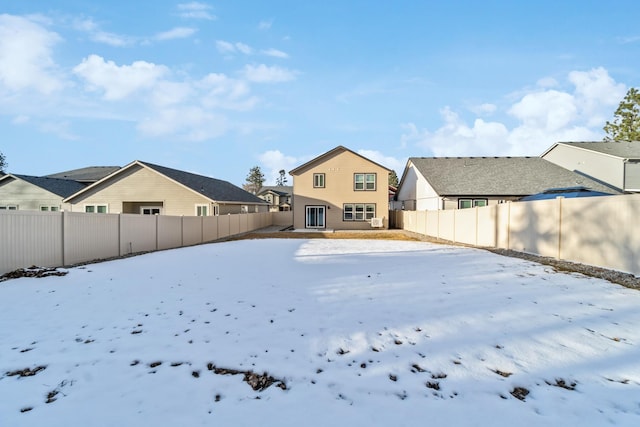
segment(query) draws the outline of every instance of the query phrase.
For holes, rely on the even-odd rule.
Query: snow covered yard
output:
[[[640,425],[640,293],[611,283],[574,274],[555,273],[548,267],[479,250],[406,241],[277,239],[228,242],[173,250],[71,269],[65,277],[14,279],[0,284],[0,426],[251,426],[255,425],[294,426],[360,425],[383,426],[453,425],[457,426]]]

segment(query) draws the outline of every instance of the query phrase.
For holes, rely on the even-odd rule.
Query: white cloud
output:
[[[196,86],[203,94],[201,100],[202,105],[209,109],[217,108],[241,111],[248,111],[255,107],[259,98],[250,95],[250,89],[248,84],[244,81],[231,78],[223,74],[217,73],[211,73],[197,83]]]
[[[238,41],[235,45],[236,49],[240,52],[244,54],[249,55],[253,53],[253,49],[247,45],[239,42]]]
[[[0,14],[0,87],[3,86],[12,91],[17,91],[25,89],[33,89],[44,94],[50,94],[55,91],[62,89],[64,82],[58,73],[58,69],[53,59],[53,47],[63,40],[57,33],[51,32],[37,23],[21,17],[4,14]]]
[[[471,111],[478,115],[485,116],[491,115],[492,114],[497,110],[497,106],[494,104],[488,103],[484,103],[479,105],[475,105],[470,108]]]
[[[382,153],[378,151],[372,150],[358,150],[357,153],[383,166],[395,171],[398,175],[399,178],[405,166],[406,160],[400,160],[396,158],[390,156],[386,156]]]
[[[154,38],[161,41],[177,39],[190,37],[192,35],[197,31],[197,29],[186,27],[177,27],[167,31],[156,34]]]
[[[100,90],[104,91],[104,98],[108,100],[119,100],[125,98],[142,89],[148,89],[154,86],[159,79],[168,73],[167,67],[143,61],[136,61],[129,65],[118,66],[112,61],[105,61],[102,57],[95,55],[91,55],[86,58],[77,66],[72,70],[75,74],[83,78],[87,83],[87,89],[91,91],[96,90]]]
[[[56,135],[58,138],[66,140],[79,140],[80,138],[72,132],[70,131],[71,123],[65,120],[66,121],[47,121],[39,125],[40,131],[44,133]]]
[[[134,44],[134,39],[129,37],[107,32],[102,31],[98,31],[91,34],[91,39],[96,42],[103,43],[111,46],[118,47],[122,47]]]
[[[230,54],[241,53],[246,55],[250,55],[253,53],[253,49],[249,46],[245,44],[240,42],[232,43],[227,41],[221,40],[216,40],[216,47],[219,52],[223,54]]]
[[[160,110],[157,114],[138,123],[138,130],[145,136],[154,138],[170,136],[178,139],[197,142],[213,139],[219,137],[227,132],[229,127],[227,119],[222,116],[198,107],[184,107],[180,108],[169,108]]]
[[[420,129],[413,123],[403,124],[403,133],[400,139],[402,146],[412,144],[422,147],[433,156],[530,155],[539,155],[557,141],[581,141],[602,139],[602,128],[606,117],[611,116],[614,108],[624,96],[626,89],[624,85],[615,82],[604,68],[598,68],[587,71],[574,71],[568,74],[567,79],[572,88],[564,90],[557,88],[561,84],[551,79],[538,80],[537,88],[521,93],[504,112],[517,121],[509,128],[506,124],[496,121],[488,122],[478,118],[470,125],[448,106],[441,111],[443,123],[436,131]]]
[[[285,68],[274,66],[268,66],[264,64],[257,65],[259,66],[246,65],[243,71],[244,76],[249,82],[264,83],[274,83],[290,81],[295,79],[297,72]]]
[[[300,159],[290,156],[284,154],[278,150],[269,150],[259,155],[258,159],[265,170],[263,170],[266,179],[265,183],[268,185],[275,185],[276,178],[280,176],[279,171],[285,169],[287,180],[287,185],[292,185],[293,181],[292,177],[288,175],[288,172],[303,163]]]
[[[195,19],[214,20],[218,18],[209,11],[213,8],[209,5],[204,3],[196,2],[191,2],[189,3],[184,3],[178,4],[179,15],[183,18],[191,19]]]
[[[268,56],[279,58],[283,58],[284,59],[289,58],[288,54],[282,51],[272,48],[269,49],[260,51],[264,54]]]
[[[258,27],[259,30],[267,30],[271,29],[273,22],[273,20],[264,20],[259,22]]]

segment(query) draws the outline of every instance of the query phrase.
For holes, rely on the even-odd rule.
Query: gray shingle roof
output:
[[[139,161],[139,163],[144,165],[191,189],[213,200],[220,202],[238,202],[256,204],[267,204],[264,200],[226,181],[195,174],[145,162]]]
[[[439,195],[444,196],[524,196],[539,193],[549,188],[582,186],[594,190],[615,194],[619,192],[598,182],[574,172],[565,169],[539,157],[445,157],[441,158],[413,158],[409,159]]]
[[[51,178],[49,177],[40,177],[24,175],[12,174],[16,177],[64,198],[65,198],[87,187],[86,185],[72,180]]]
[[[47,175],[47,177],[71,180],[82,182],[95,182],[120,169],[120,166],[93,166]]]
[[[581,148],[607,154],[626,159],[640,159],[640,141],[629,142],[623,141],[597,141],[593,142],[559,142],[558,144]]]

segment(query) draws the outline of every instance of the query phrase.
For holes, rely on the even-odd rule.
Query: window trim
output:
[[[488,199],[486,198],[459,198],[458,201],[458,209],[466,209],[476,207],[481,207],[488,206]],[[462,202],[470,202],[470,206],[466,207],[462,207]],[[484,206],[478,206],[477,202],[484,202]]]
[[[377,191],[377,173],[365,172],[360,173],[354,173],[354,191]],[[362,177],[362,181],[360,182],[358,180],[359,177]],[[369,184],[373,184],[371,188],[368,188]],[[362,188],[357,188],[360,183]],[[368,178],[372,178],[371,182]]]
[[[196,204],[195,207],[195,216],[209,216],[209,204]],[[204,214],[201,213],[204,211]]]
[[[96,203],[92,204],[85,204],[84,207],[84,213],[95,213],[102,214],[109,213],[109,211],[108,204],[104,203]],[[100,207],[104,207],[106,211],[102,212],[99,212]],[[87,211],[87,208],[91,208],[95,209],[91,212]]]
[[[364,222],[369,221],[373,218],[375,218],[377,208],[375,203],[344,203],[343,206],[343,222]]]
[[[326,177],[325,173],[314,173],[313,176],[313,188],[326,188]]]
[[[145,206],[140,206],[140,214],[144,215],[145,213],[144,212],[145,209],[152,210],[158,209],[158,213],[157,214],[153,213],[146,214],[147,215],[161,215],[162,213],[162,206],[147,205]]]
[[[6,205],[0,205],[0,210],[15,211],[19,210],[19,205],[12,204],[8,204]]]

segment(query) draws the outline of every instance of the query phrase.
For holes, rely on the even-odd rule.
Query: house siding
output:
[[[14,205],[18,206],[19,210],[26,210],[39,211],[41,206],[56,206],[62,210],[66,210],[70,209],[70,205],[66,203],[62,203],[63,198],[57,195],[23,180],[9,177],[0,182],[0,205]]]
[[[562,144],[558,144],[541,156],[546,160],[551,162],[566,169],[577,172],[597,180],[608,184],[620,190],[624,190],[624,163],[623,159],[614,157],[610,155],[577,147]]]
[[[371,229],[370,221],[343,221],[343,208],[345,203],[375,204],[376,209],[375,218],[385,218],[383,226],[388,227],[388,211],[389,207],[388,196],[388,170],[345,149],[336,153],[316,163],[312,162],[308,167],[293,176],[294,189],[293,201],[294,207],[294,228],[299,229],[305,229],[306,206],[325,206],[326,222],[326,228],[338,230]],[[355,173],[376,173],[376,191],[354,191],[354,177]],[[317,172],[325,175],[325,188],[314,188],[314,176]]]
[[[123,203],[131,203],[131,206],[152,205],[162,202],[162,215],[187,216],[192,216],[196,214],[195,208],[196,204],[204,204],[211,205],[210,200],[166,178],[154,171],[135,164],[129,169],[97,186],[73,198],[72,211],[77,212],[83,212],[86,204],[108,204],[108,213],[140,213],[138,212],[124,212]],[[237,213],[241,209],[238,205]]]

